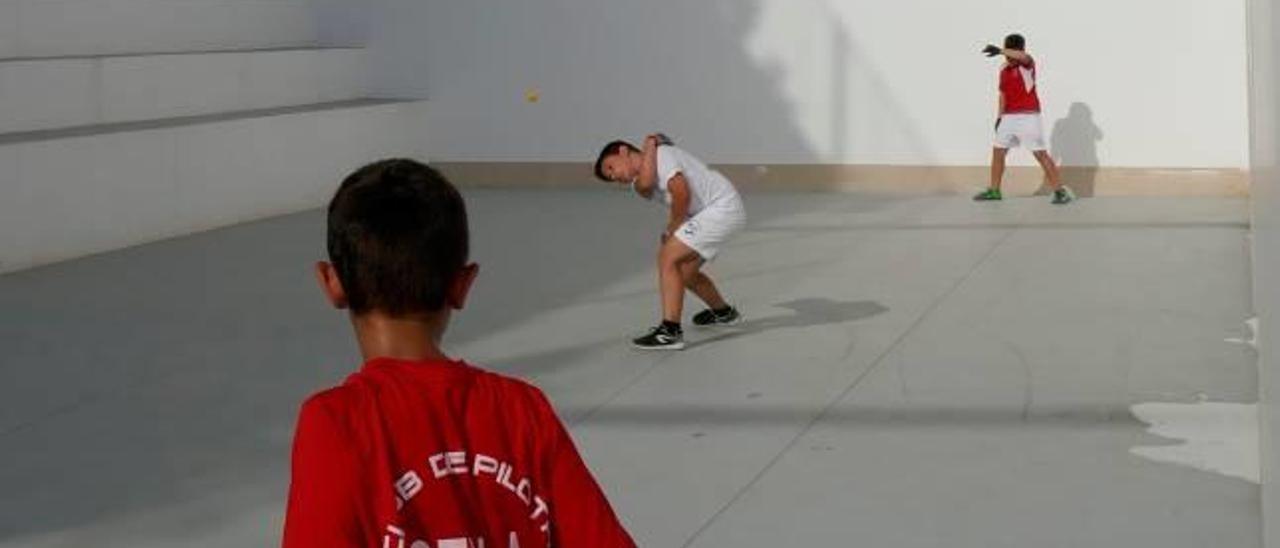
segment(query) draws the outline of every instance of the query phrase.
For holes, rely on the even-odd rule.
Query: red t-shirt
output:
[[[412,362],[377,357],[338,387],[318,393],[302,404],[292,455],[292,477],[283,541],[284,548],[362,547],[367,548],[448,548],[634,547],[544,395],[531,385],[456,362]]]
[[[1029,113],[1038,113],[1042,111],[1036,87],[1036,67],[1033,61],[1026,65],[1022,65],[1012,62],[1007,63],[1001,70],[1000,79],[1000,91],[1005,100],[1004,114]]]

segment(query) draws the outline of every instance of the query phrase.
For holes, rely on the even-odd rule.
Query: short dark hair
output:
[[[595,177],[603,181],[610,181],[603,173],[603,163],[609,157],[620,153],[623,148],[628,149],[633,152],[639,152],[639,149],[628,142],[621,140],[616,140],[607,144],[600,153],[595,163],[594,168]]]
[[[1011,34],[1005,37],[1004,46],[1007,49],[1011,49],[1021,51],[1025,50],[1025,38],[1019,34]]]
[[[444,308],[448,288],[465,265],[469,255],[469,231],[465,205],[459,192],[445,177],[431,167],[410,159],[387,159],[361,167],[343,181],[328,206],[327,229],[327,251],[347,296],[349,309],[356,314],[377,310],[393,316],[436,311]]]

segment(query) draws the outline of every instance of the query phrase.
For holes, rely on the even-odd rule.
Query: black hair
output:
[[[1025,38],[1019,34],[1011,34],[1005,37],[1004,44],[1005,49],[1009,49],[1021,51],[1025,51]]]
[[[595,177],[603,181],[610,181],[603,172],[603,163],[609,157],[621,153],[622,149],[625,148],[633,152],[639,152],[639,149],[627,142],[622,140],[615,140],[606,145],[599,154],[594,166],[594,171]]]
[[[465,205],[459,192],[446,178],[433,168],[410,159],[387,159],[367,165],[350,174],[341,184],[328,206],[327,229],[327,251],[346,294],[350,310],[356,315],[375,310],[394,316],[437,311],[444,307],[448,288],[465,266],[469,252],[469,232]]]

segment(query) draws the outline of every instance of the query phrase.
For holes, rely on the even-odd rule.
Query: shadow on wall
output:
[[[848,82],[849,78],[848,71],[850,65],[849,54],[852,48],[851,40],[845,28],[838,18],[830,16],[832,53],[831,58],[831,98],[832,111],[830,117],[832,121],[830,141],[833,157],[841,157],[848,151]]]
[[[1093,197],[1096,192],[1095,188],[1099,167],[1097,143],[1104,138],[1103,130],[1095,123],[1092,110],[1087,103],[1073,102],[1070,107],[1067,116],[1058,120],[1054,123],[1049,142],[1051,153],[1062,169],[1062,181],[1080,197]],[[1049,194],[1047,182],[1042,184],[1036,194]]]
[[[609,39],[618,57],[635,57],[631,71],[605,67],[598,71],[573,71],[574,77],[609,78],[607,82],[582,82],[578,88],[596,95],[586,103],[614,104],[616,97],[636,105],[627,112],[603,112],[605,134],[592,132],[583,136],[584,150],[594,153],[605,137],[637,135],[660,127],[692,152],[710,161],[740,161],[757,156],[772,143],[777,153],[794,158],[814,158],[818,156],[796,120],[798,116],[783,88],[787,74],[782,63],[753,56],[750,42],[763,23],[763,3],[759,0],[685,2],[677,0],[660,0],[656,3],[600,3],[601,17],[632,22],[624,28],[613,28]],[[580,66],[616,65],[616,57],[553,38],[545,47],[571,50],[558,53]]]
[[[435,161],[592,161],[602,144],[616,138],[636,139],[651,131],[662,130],[695,153],[717,162],[717,154],[751,153],[761,143],[783,143],[787,156],[813,156],[783,89],[785,70],[780,63],[755,58],[749,48],[763,21],[761,0],[652,0],[648,2],[530,2],[515,0],[478,0],[470,2],[423,2],[419,0],[383,0],[372,24],[375,73],[380,95],[428,97],[440,108],[433,110],[429,147]],[[524,90],[531,88],[541,91],[536,106],[525,100]]]
[[[359,47],[368,43],[370,35],[370,10],[359,3],[346,0],[311,0],[311,7],[319,43],[329,46],[346,47]]]
[[[811,163],[848,161],[852,152],[887,140],[916,155],[930,156],[929,146],[911,115],[862,46],[848,21],[858,14],[833,12],[824,0],[796,0],[785,5],[776,0],[653,1],[640,3],[524,2],[505,0],[445,3],[384,0],[396,6],[374,22],[379,92],[392,96],[430,97],[434,105],[428,148],[438,162],[513,161],[591,161],[602,144],[618,137],[635,138],[659,129],[693,152],[713,163]],[[536,106],[525,99],[524,89],[540,90]],[[794,91],[804,97],[792,97],[791,83],[818,84]],[[815,66],[807,57],[824,60]]]

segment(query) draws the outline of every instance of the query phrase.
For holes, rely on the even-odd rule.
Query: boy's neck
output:
[[[369,312],[358,315],[352,315],[351,319],[362,354],[365,361],[380,357],[414,361],[445,360],[449,359],[438,346],[448,321],[448,313],[428,314],[393,317],[377,312]]]

